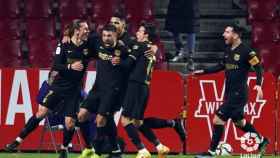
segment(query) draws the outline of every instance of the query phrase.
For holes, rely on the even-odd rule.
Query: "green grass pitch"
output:
[[[58,158],[58,154],[51,153],[0,153],[0,158]],[[167,158],[192,158],[195,156],[193,155],[168,155]],[[69,154],[69,158],[77,158],[79,154]],[[135,158],[136,155],[124,155],[123,158]],[[278,156],[263,156],[263,158],[280,158],[279,154]],[[240,156],[226,156],[228,157],[223,157],[226,158],[240,158]],[[157,158],[157,155],[153,155],[152,158]],[[101,157],[104,158],[105,158],[105,156]]]

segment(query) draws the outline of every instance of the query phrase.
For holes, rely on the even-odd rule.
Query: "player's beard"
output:
[[[108,41],[104,41],[104,45],[107,47],[113,47],[114,43],[114,41],[112,40],[106,40]]]
[[[225,39],[225,44],[228,45],[230,45],[230,47],[233,43],[233,38],[225,38],[224,41]]]
[[[88,37],[88,34],[84,34],[80,37],[82,41],[87,41]]]

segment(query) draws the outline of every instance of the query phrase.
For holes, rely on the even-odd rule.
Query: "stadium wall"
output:
[[[197,153],[206,150],[208,146],[212,131],[212,127],[211,120],[215,110],[221,105],[223,96],[224,78],[223,73],[213,74],[214,75],[191,76],[183,77],[179,74],[175,72],[161,71],[154,71],[151,86],[150,97],[146,114],[147,117],[157,117],[171,119],[182,116],[183,110],[187,108],[187,118],[186,125],[188,134],[185,148],[188,153]],[[1,86],[0,97],[0,150],[3,149],[4,145],[12,141],[22,128],[28,119],[33,113],[37,111],[36,95],[41,84],[48,76],[48,70],[32,68],[26,69],[18,69],[2,68],[0,71],[0,88]],[[279,104],[279,93],[277,93],[279,89],[279,82],[269,73],[266,72],[263,85],[264,93],[264,99],[256,99],[256,92],[252,89],[255,82],[255,76],[251,73],[248,81],[250,93],[249,101],[245,109],[245,115],[248,121],[254,124],[261,133],[269,138],[271,142],[266,153],[272,154],[280,151],[280,147],[277,145],[280,141],[279,120],[278,116],[280,115]],[[242,133],[234,127],[231,121],[228,121],[226,125],[225,136],[222,140],[233,146],[233,153],[242,153],[247,152],[241,148],[240,149]],[[182,152],[182,146],[176,133],[172,129],[156,130],[156,132],[164,144],[170,147],[173,152]],[[36,150],[38,147],[42,130],[43,120],[40,128],[31,134],[21,146],[20,150]],[[85,83],[85,90],[88,91],[94,83],[95,77],[95,71],[88,71]],[[137,151],[128,139],[122,127],[119,124],[119,134],[126,140],[128,152],[132,152]],[[51,145],[44,145],[43,150],[53,150]],[[145,142],[150,150],[154,152],[154,148],[145,140]],[[50,140],[50,136],[47,134],[43,141],[46,142]],[[57,142],[61,142],[61,135],[59,133]],[[75,138],[74,143],[78,140]]]

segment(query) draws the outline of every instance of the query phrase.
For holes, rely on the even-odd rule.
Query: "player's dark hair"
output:
[[[112,17],[114,17],[118,18],[122,21],[126,21],[126,18],[123,12],[119,10],[117,10],[113,15]]]
[[[231,23],[233,24],[227,25],[232,28],[233,28],[233,32],[239,35],[240,39],[241,37],[243,32],[243,28],[237,24],[235,23]]]
[[[117,32],[117,30],[115,26],[111,24],[107,24],[103,27],[102,31],[108,31],[113,32]]]
[[[155,41],[157,37],[156,26],[152,23],[143,21],[142,23],[141,21],[140,28],[141,26],[145,28],[145,33],[149,35],[148,36],[149,41],[154,42],[155,42]]]
[[[80,24],[85,22],[86,24],[86,21],[84,20],[78,19],[74,19],[76,20],[73,20],[70,24],[65,27],[65,33],[67,31],[68,36],[71,37],[75,34],[74,33],[75,30],[80,28],[82,26]]]

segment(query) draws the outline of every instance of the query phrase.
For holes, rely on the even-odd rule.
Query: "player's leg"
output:
[[[89,119],[91,119],[91,114],[93,113],[97,113],[97,111],[99,104],[99,96],[98,92],[95,92],[92,90],[91,89],[85,100],[83,100],[80,106],[79,112],[78,115],[78,123],[80,127],[81,132],[86,145],[84,150],[83,150],[81,154],[78,158],[85,158],[94,157],[96,149],[93,146],[93,137],[94,137],[92,133],[93,131],[90,130],[90,123]],[[97,132],[97,129],[95,129],[95,132]],[[98,133],[94,133],[95,136]]]
[[[149,158],[152,156],[151,155],[144,145],[140,139],[139,135],[137,125],[136,127],[137,122],[142,121],[143,121],[144,117],[145,108],[146,108],[149,91],[148,86],[146,85],[135,82],[130,82],[129,81],[124,100],[124,105],[122,113],[121,121],[124,128],[129,137],[134,145],[137,147],[138,151],[137,157]]]
[[[173,120],[164,119],[153,117],[149,117],[144,119],[144,125],[148,127],[153,129],[166,128],[173,128],[179,136],[181,141],[184,142],[186,138],[186,133],[184,125],[182,120],[180,119],[171,119]]]
[[[142,121],[137,121],[135,122],[140,132],[153,144],[157,150],[159,155],[159,157],[164,157],[164,155],[168,154],[170,150],[170,149],[161,143],[152,130],[148,125],[154,125],[162,128],[164,124],[164,122],[166,126],[171,125],[172,121],[168,121],[161,119],[154,118],[144,119],[144,122],[141,118],[143,118],[143,115],[147,106],[148,96],[149,98],[149,93],[148,88],[140,88],[142,87],[138,88],[143,90],[141,92],[143,97],[138,97],[138,101],[136,101],[140,104],[135,104],[139,107],[142,107],[139,109],[141,114],[140,116],[139,114],[137,118]],[[146,123],[145,121],[146,119]]]
[[[135,120],[125,116],[122,116],[121,119],[122,124],[128,136],[132,142],[136,147],[138,151],[137,158],[142,156],[144,158],[150,158],[151,156],[151,155],[142,142],[139,135],[137,127],[135,125]]]
[[[229,104],[225,103],[223,105],[222,104],[218,110],[217,110],[213,120],[213,133],[212,137],[208,151],[194,157],[199,158],[203,158],[214,157],[215,153],[215,152],[220,141],[222,136],[223,136],[224,130],[224,125],[227,120],[231,117],[231,112],[232,108]]]
[[[17,147],[21,144],[26,137],[39,126],[40,120],[41,122],[46,115],[47,115],[48,109],[48,108],[41,105],[39,105],[39,109],[37,113],[30,118],[29,119],[27,122],[27,123],[21,131],[18,136],[11,144],[7,144],[5,147],[5,150],[10,152],[15,151]]]
[[[121,119],[122,126],[124,127],[126,132],[134,145],[135,145],[138,150],[141,150],[145,148],[145,147],[141,140],[140,141],[140,136],[139,136],[137,128],[134,124],[134,123],[133,119],[127,118],[129,117],[122,116]]]
[[[260,143],[258,147],[259,152],[260,154],[264,154],[265,151],[268,144],[269,144],[269,140],[261,135],[250,122],[247,122],[243,117],[243,107],[242,109],[236,112],[235,113],[234,117],[232,119],[236,127],[237,127],[243,131],[247,133],[247,132],[254,133],[255,133],[260,141]]]
[[[107,120],[106,116],[99,114],[97,114],[96,119],[96,133],[97,131],[95,139],[94,138],[93,143],[96,155],[99,157],[101,156],[102,148],[102,144],[106,135],[107,131],[106,128]]]
[[[119,112],[122,102],[121,104],[121,99],[122,93],[117,89],[113,89],[115,90],[111,90],[104,95],[103,96],[101,102],[101,108],[99,109],[99,113],[103,113],[103,114],[107,113],[108,115],[105,116],[107,117],[106,130],[107,134],[109,143],[111,145],[111,149],[108,158],[120,158],[122,154],[122,151],[118,140],[118,136],[117,127],[114,119],[114,115],[118,110]]]
[[[61,147],[60,154],[59,158],[67,158],[68,148],[69,144],[72,140],[75,131],[75,127],[77,116],[77,115],[79,108],[80,95],[80,91],[74,91],[76,92],[71,92],[71,94],[60,94],[63,95],[62,98],[64,105],[60,104],[60,106],[63,106],[63,111],[61,111],[61,115],[64,115],[65,119],[65,124],[63,132],[63,142]]]
[[[228,119],[223,119],[217,115],[215,115],[214,118],[213,122],[214,126],[212,138],[211,140],[209,152],[214,153],[215,153],[217,147],[220,141],[222,136],[223,136],[224,128],[225,121]]]
[[[83,139],[85,143],[85,148],[82,152],[82,154],[77,158],[87,158],[93,155],[95,151],[92,144],[92,139],[93,137],[92,132],[90,128],[91,126],[90,117],[91,113],[85,108],[80,108],[78,115],[78,120],[77,124],[80,128],[81,134],[82,132]]]
[[[73,117],[65,116],[65,126],[63,132],[63,141],[60,152],[59,158],[67,158],[68,146],[71,141],[75,131],[75,119]]]
[[[215,152],[218,145],[222,136],[223,136],[225,120],[221,119],[217,114],[214,117],[213,122],[214,126],[213,124],[213,133],[212,137],[208,151],[201,154],[195,156],[195,158],[211,158],[215,156]]]
[[[59,97],[52,92],[54,91],[49,91],[43,98],[42,96],[42,100],[39,101],[39,106],[38,110],[35,115],[32,116],[27,122],[27,123],[21,131],[18,136],[11,144],[8,144],[5,146],[5,150],[11,152],[16,150],[16,149],[28,135],[38,127],[40,122],[47,114],[49,110],[49,108],[51,109],[56,105],[58,104],[58,99]],[[39,94],[40,96],[40,93]]]
[[[152,129],[147,126],[143,123],[140,122],[138,128],[139,130],[144,136],[145,137],[154,145],[159,155],[159,157],[163,157],[168,154],[170,150],[167,146],[163,145],[152,130]]]
[[[120,158],[122,153],[119,144],[118,145],[117,128],[114,119],[113,115],[115,111],[119,110],[119,105],[120,107],[118,100],[119,92],[120,91],[112,89],[114,90],[110,90],[106,91],[100,95],[100,104],[98,108],[98,114],[96,119],[97,125],[97,132],[98,138],[93,142],[95,142],[95,146],[100,146],[99,143],[102,143],[104,140],[103,136],[107,136],[108,138],[109,143],[111,147],[110,154],[109,152],[109,157]]]
[[[120,146],[118,143],[118,136],[116,123],[115,123],[113,115],[109,115],[107,118],[106,130],[108,131],[106,131],[108,138],[108,139],[112,147],[111,152],[110,154],[109,152],[109,158],[120,158],[122,153]]]

